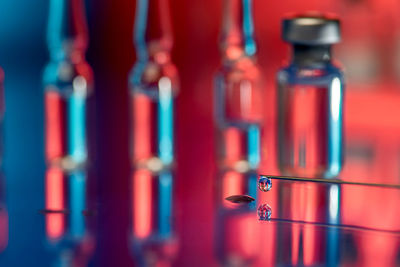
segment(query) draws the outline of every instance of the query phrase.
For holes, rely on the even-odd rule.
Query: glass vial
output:
[[[254,30],[251,0],[224,0],[223,26],[220,38],[220,45],[222,64],[215,77],[215,92],[214,99],[215,119],[217,126],[219,147],[218,151],[219,167],[234,170],[242,173],[257,169],[260,162],[260,127],[262,116],[262,89],[260,83],[260,72],[255,60],[256,44],[253,36]]]
[[[343,156],[343,113],[344,79],[341,71],[332,60],[332,44],[340,42],[340,23],[338,19],[322,16],[314,16],[303,15],[282,20],[282,35],[284,40],[292,45],[292,59],[288,66],[283,67],[277,74],[278,90],[278,134],[279,156],[279,167],[283,175],[332,178],[337,176],[342,168]]]
[[[85,53],[88,43],[88,35],[83,0],[50,0],[47,40],[50,56],[50,60],[44,71],[45,101],[46,147],[45,151],[47,163],[52,166],[56,166],[70,170],[82,167],[87,164],[88,158],[89,105],[93,100],[93,78],[92,71],[85,59]]]

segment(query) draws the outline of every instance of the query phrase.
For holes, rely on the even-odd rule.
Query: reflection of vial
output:
[[[130,75],[130,81],[133,121],[132,131],[133,135],[132,144],[133,162],[136,166],[158,171],[173,164],[174,156],[174,99],[177,93],[178,79],[176,67],[171,61],[172,38],[168,4],[168,0],[138,0],[134,34],[134,41],[136,49],[137,61]]]
[[[251,0],[225,0],[224,4],[223,27],[220,40],[220,46],[222,54],[222,64],[215,78],[215,104],[216,120],[218,127],[220,149],[219,150],[219,159],[222,167],[231,169],[241,172],[257,169],[260,161],[260,131],[262,91],[260,84],[260,74],[254,58],[256,51],[256,45],[253,36],[253,26]]]
[[[3,174],[4,173],[0,173],[0,254],[7,248],[9,240],[9,218],[7,205],[6,201],[6,197],[5,178]]]
[[[291,63],[280,70],[277,77],[278,81],[278,117],[279,167],[284,175],[319,176],[330,178],[338,175],[342,166],[342,146],[343,142],[342,131],[342,112],[344,89],[343,76],[339,68],[333,64],[331,56],[331,45],[340,41],[339,20],[321,16],[298,16],[283,21],[283,39],[292,44],[293,54]]]
[[[46,121],[46,161],[53,166],[60,166],[65,169],[73,169],[87,163],[88,155],[88,146],[87,141],[88,129],[87,124],[88,104],[92,96],[92,71],[85,59],[85,53],[88,42],[88,37],[83,4],[83,0],[50,0],[47,42],[50,53],[50,61],[46,67],[44,73]]]
[[[167,170],[159,173],[152,172],[147,169],[138,169],[132,172],[132,204],[131,247],[137,264],[140,266],[171,266],[176,256],[178,249],[178,240],[174,228],[173,181],[174,176],[172,172]]]
[[[49,243],[59,254],[57,261],[64,262],[75,262],[75,265],[71,264],[64,266],[86,266],[95,248],[95,241],[93,233],[94,224],[93,211],[87,197],[88,189],[88,172],[84,170],[79,170],[71,172],[66,172],[58,167],[51,167],[46,170],[45,181],[45,220],[46,236]]]
[[[260,242],[259,235],[258,221],[256,215],[256,202],[246,204],[242,203],[238,204],[227,201],[226,198],[235,195],[248,195],[256,198],[257,193],[257,175],[255,172],[241,173],[231,170],[226,171],[222,171],[217,175],[218,189],[216,197],[217,203],[216,222],[215,227],[216,231],[215,244],[214,246],[216,254],[222,266],[251,266],[255,265]],[[244,233],[239,235],[236,233]]]

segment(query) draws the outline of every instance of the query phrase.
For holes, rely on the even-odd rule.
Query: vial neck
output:
[[[331,62],[331,45],[319,45],[315,46],[307,45],[293,45],[293,52],[292,63],[302,66],[318,66],[327,64]]]
[[[88,33],[84,5],[82,0],[50,0],[47,37],[48,46],[50,51],[51,58],[54,60],[63,60],[80,61],[84,59],[84,54],[87,48],[88,42]]]
[[[220,37],[220,46],[224,60],[233,61],[245,56],[253,56],[256,52],[256,46],[254,38],[254,29],[252,9],[252,0],[224,0],[222,31]]]
[[[173,42],[170,18],[169,4],[169,0],[137,0],[136,13],[134,32],[134,42],[137,54],[137,60],[140,61],[154,60],[156,61],[169,59],[169,55],[172,48]]]

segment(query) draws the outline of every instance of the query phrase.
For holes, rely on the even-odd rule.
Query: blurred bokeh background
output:
[[[289,12],[317,11],[336,13],[342,20],[343,42],[335,48],[334,56],[343,64],[347,80],[345,107],[345,126],[347,163],[341,177],[346,180],[388,183],[400,182],[400,12],[400,2],[396,0],[309,0],[305,1],[283,0],[277,2],[254,0],[255,35],[258,45],[258,62],[261,67],[265,93],[263,101],[266,116],[264,122],[261,173],[277,174],[275,154],[275,73],[289,55],[288,46],[280,40],[280,19]],[[0,5],[0,66],[4,69],[6,109],[4,125],[4,154],[5,198],[9,217],[8,246],[0,258],[0,265],[13,262],[13,266],[47,266],[54,254],[45,247],[44,220],[38,211],[44,208],[44,110],[42,76],[48,56],[45,36],[46,32],[49,0],[1,0]],[[172,56],[180,75],[180,92],[177,101],[176,133],[177,137],[177,186],[176,190],[177,218],[180,240],[178,266],[204,266],[214,262],[213,233],[215,150],[213,107],[213,76],[220,63],[218,40],[222,19],[222,1],[208,0],[170,0],[174,40]],[[96,235],[96,249],[91,261],[92,266],[133,266],[134,262],[129,250],[127,235],[130,221],[129,184],[130,169],[129,160],[129,127],[128,74],[135,61],[135,53],[132,40],[135,5],[135,0],[86,0],[86,7],[90,36],[87,60],[94,69],[96,109],[96,166],[98,211]]]

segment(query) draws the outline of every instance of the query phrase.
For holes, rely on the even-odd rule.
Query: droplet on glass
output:
[[[227,197],[224,199],[233,203],[249,203],[254,201],[255,199],[253,197],[246,195],[233,195],[228,197]]]
[[[259,180],[258,185],[259,189],[263,192],[265,192],[269,191],[272,187],[272,182],[271,178],[269,178],[265,176],[261,176]]]
[[[272,211],[271,207],[267,204],[261,204],[258,208],[258,217],[260,221],[269,221],[271,218]]]

